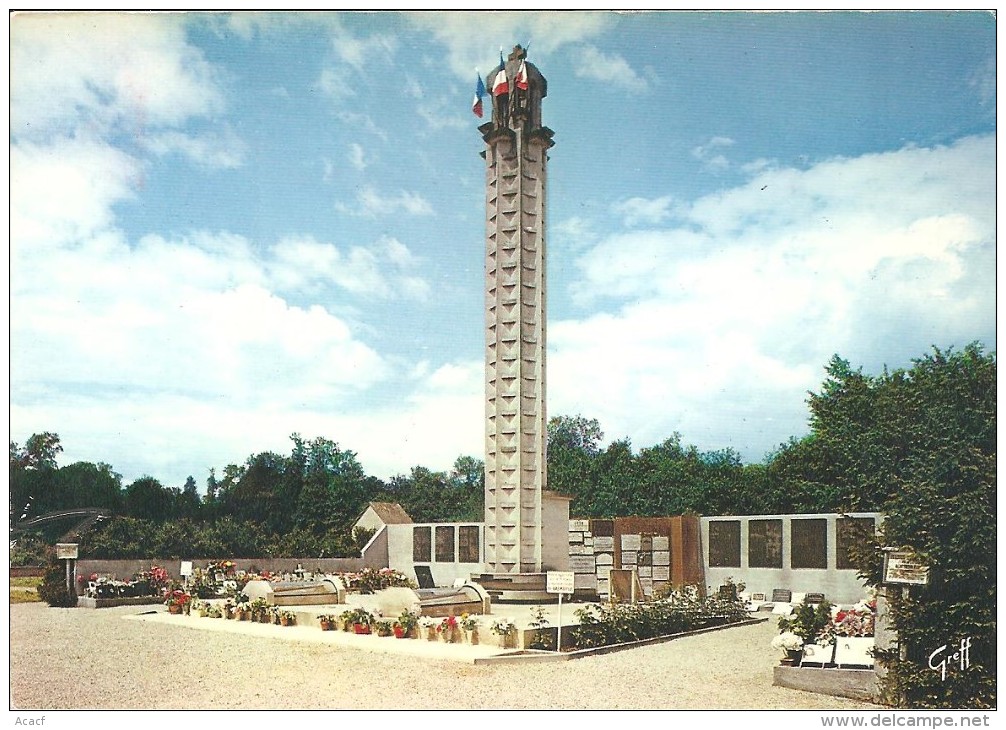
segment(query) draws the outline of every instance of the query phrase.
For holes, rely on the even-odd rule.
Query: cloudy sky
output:
[[[676,433],[705,451],[729,447],[755,463],[784,441],[807,432],[806,393],[819,387],[827,361],[836,352],[870,373],[905,365],[934,346],[960,348],[976,339],[995,350],[995,18],[988,13],[440,13],[411,14],[21,14],[11,22],[11,440],[55,430],[66,448],[60,462],[107,461],[129,481],[148,474],[173,487],[266,449],[289,454],[291,433],[329,438],[357,454],[367,473],[385,478],[418,465],[447,470],[458,455],[482,456],[484,147],[471,108],[477,68],[488,74],[503,47],[530,43],[529,57],[549,80],[542,118],[556,133],[549,164],[548,251],[548,413],[598,418],[608,440],[627,436],[640,449]]]

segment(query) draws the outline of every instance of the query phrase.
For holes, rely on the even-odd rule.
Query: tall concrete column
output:
[[[485,452],[485,545],[487,570],[494,575],[541,573],[542,569],[542,493],[547,483],[546,452],[546,282],[545,259],[547,151],[553,144],[552,131],[541,125],[541,101],[547,91],[546,80],[531,63],[526,63],[524,50],[517,46],[506,63],[509,93],[493,97],[493,121],[479,127],[486,144],[486,248],[485,375],[486,385]],[[518,88],[516,80],[522,64],[526,67],[527,89]],[[492,91],[497,72],[489,75],[487,88]]]

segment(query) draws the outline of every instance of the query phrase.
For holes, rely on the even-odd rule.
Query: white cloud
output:
[[[473,12],[413,13],[407,16],[414,25],[429,32],[448,48],[446,58],[448,68],[460,79],[471,79],[475,67],[481,68],[483,75],[498,64],[498,48],[502,47],[506,56],[516,43],[529,46],[529,61],[548,56],[563,46],[582,42],[601,34],[615,20],[606,12],[565,12],[555,11],[539,12],[479,11]]]
[[[595,47],[587,45],[577,50],[574,73],[578,77],[596,80],[605,84],[619,87],[633,93],[642,93],[649,90],[649,83],[635,72],[624,58],[616,53],[610,54],[602,52]]]
[[[371,186],[366,186],[357,194],[357,204],[353,207],[339,201],[336,205],[336,209],[347,214],[369,217],[385,216],[403,212],[414,215],[430,215],[434,212],[427,200],[418,194],[406,191],[393,196],[385,196],[379,193]]]
[[[706,143],[693,148],[691,152],[693,157],[699,160],[703,163],[703,168],[711,172],[720,172],[726,170],[730,165],[728,160],[719,150],[729,148],[735,144],[734,140],[726,137],[718,136],[714,136]]]
[[[664,222],[671,214],[671,204],[674,200],[669,196],[663,196],[653,199],[648,199],[636,197],[621,201],[613,206],[613,210],[624,217],[624,221],[627,226],[634,226],[640,223],[651,224],[658,224]]]
[[[246,144],[230,129],[225,127],[223,133],[219,134],[214,133],[198,136],[175,131],[168,131],[152,135],[142,140],[143,147],[159,156],[174,152],[182,154],[199,165],[210,168],[236,168],[242,165],[246,151]]]
[[[948,147],[919,148],[824,162],[804,171],[783,168],[763,173],[742,186],[705,197],[675,212],[676,227],[622,233],[601,241],[581,258],[582,279],[575,293],[580,302],[611,310],[580,321],[557,321],[550,329],[550,410],[558,413],[584,413],[600,419],[611,436],[627,433],[655,441],[678,429],[690,441],[711,449],[733,444],[754,458],[805,428],[804,393],[819,386],[827,360],[836,352],[870,368],[903,366],[935,345],[945,347],[980,338],[994,348],[995,316],[995,230],[994,137],[968,138]]]
[[[186,119],[218,111],[223,103],[212,68],[199,50],[185,43],[184,15],[113,12],[103,13],[27,13],[14,14],[11,26],[11,128],[15,138],[35,139],[54,133],[66,133],[78,128],[102,135],[118,127],[139,138],[151,130],[178,125]]]
[[[350,163],[356,170],[361,171],[366,170],[367,164],[362,146],[356,143],[352,143],[350,146],[350,151],[348,157]]]

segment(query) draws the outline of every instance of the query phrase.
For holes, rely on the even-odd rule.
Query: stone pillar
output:
[[[538,573],[542,572],[542,493],[547,483],[546,454],[546,279],[545,256],[546,165],[553,132],[540,125],[540,105],[546,89],[545,80],[533,65],[527,64],[528,90],[517,89],[515,80],[525,52],[517,46],[506,64],[511,93],[493,98],[493,121],[479,127],[485,142],[486,177],[485,436],[485,546],[487,570],[496,575]],[[486,87],[492,90],[493,72]]]

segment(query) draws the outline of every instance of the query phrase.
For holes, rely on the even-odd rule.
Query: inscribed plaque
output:
[[[822,569],[827,568],[827,519],[792,519],[791,524],[792,543],[791,548],[791,568],[815,568]]]
[[[568,542],[571,544],[578,544],[583,542],[582,532],[569,532]]]
[[[669,550],[669,538],[666,536],[653,536],[652,541],[652,546],[654,551],[665,551]]]
[[[569,522],[569,531],[573,532],[574,531],[583,532],[589,530],[589,521],[585,519],[571,519]]]
[[[874,536],[875,528],[875,519],[871,518],[838,518],[837,523],[837,569],[855,569],[850,553],[850,547],[855,544],[865,544]]]
[[[638,573],[641,579],[644,578],[651,578],[653,568],[649,566],[640,566],[638,569]]]
[[[772,519],[774,520],[749,520],[749,540],[748,545],[749,567],[756,568],[782,568],[782,520]]]
[[[736,520],[716,520],[708,522],[709,562],[709,567],[740,567],[740,522]]]
[[[637,534],[623,534],[621,537],[621,548],[624,552],[626,550],[633,551],[638,551],[641,546],[641,536]]]
[[[633,551],[623,551],[621,555],[622,563],[622,567],[634,567],[637,563],[637,559],[638,553]]]
[[[656,551],[653,553],[652,562],[654,566],[667,566],[670,562],[670,553],[667,551]]]
[[[614,548],[614,541],[613,537],[594,536],[592,539],[593,540],[593,544],[596,550],[605,550],[612,551]]]
[[[597,553],[595,556],[596,563],[599,565],[603,565],[612,566],[614,562],[613,559],[613,555],[610,553]]]
[[[654,580],[669,580],[669,566],[653,566],[652,571],[652,576]]]
[[[588,555],[570,555],[569,560],[570,568],[575,572],[593,572],[595,568],[594,556]]]

